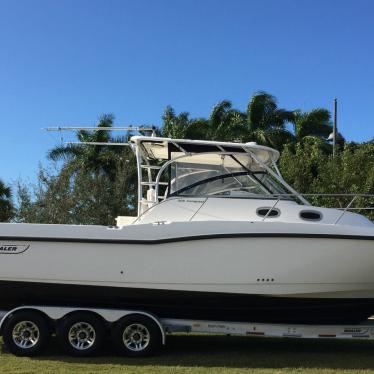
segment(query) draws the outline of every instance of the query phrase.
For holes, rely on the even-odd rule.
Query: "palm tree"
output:
[[[13,215],[13,206],[11,198],[12,198],[12,195],[10,187],[6,186],[4,182],[0,180],[0,222],[6,222],[10,220],[10,219]]]
[[[326,109],[321,108],[317,108],[307,112],[303,112],[298,110],[294,112],[294,131],[295,137],[298,142],[302,141],[305,137],[315,137],[324,139],[328,140],[327,139],[329,135],[332,131],[332,127],[330,123],[330,112]]]
[[[86,217],[86,213],[92,209],[96,209],[103,202],[102,212],[107,212],[108,216],[97,212],[91,216],[92,220],[88,221],[84,218],[85,222],[94,222],[98,224],[104,224],[113,223],[114,217],[121,215],[131,214],[135,205],[136,187],[137,177],[134,157],[130,147],[104,145],[73,144],[65,146],[59,146],[51,150],[47,156],[52,160],[63,161],[61,170],[55,178],[50,179],[46,193],[53,196],[54,211],[56,217],[66,217],[66,212],[62,212],[64,205],[59,205],[55,198],[56,192],[62,196],[67,196],[71,199],[68,215],[75,223],[76,217]],[[90,142],[108,143],[125,142],[129,135],[121,137],[112,137],[109,131],[93,131],[79,130],[77,136],[80,142]],[[108,114],[100,117],[97,127],[111,128],[113,125],[114,115]],[[110,201],[106,200],[109,194]]]
[[[116,176],[117,166],[118,161],[122,160],[128,156],[128,150],[121,147],[113,147],[106,145],[79,145],[74,144],[65,146],[57,146],[48,153],[48,158],[54,161],[62,160],[66,161],[64,168],[73,172],[84,169],[92,172],[96,175],[105,174],[110,180],[114,180]],[[81,130],[77,132],[77,137],[80,142],[98,142],[102,143],[115,142],[124,142],[124,137],[112,138],[109,131],[91,131]],[[97,127],[109,128],[113,126],[114,116],[110,114],[106,114],[101,116]]]
[[[161,136],[168,137],[176,139],[194,139],[207,140],[211,139],[214,134],[210,126],[210,121],[204,118],[189,119],[189,112],[181,112],[180,114],[176,115],[174,110],[171,106],[167,106],[164,111],[162,118],[163,122],[161,129]]]
[[[209,136],[211,140],[232,141],[240,141],[243,136],[243,132],[245,132],[245,114],[237,110],[232,108],[232,104],[229,100],[225,100],[218,103],[214,106],[210,115],[209,122]]]
[[[162,129],[162,135],[166,137],[177,139],[182,139],[187,137],[188,128],[190,124],[189,113],[187,112],[183,112],[178,115],[176,115],[174,110],[171,106],[167,106],[162,117],[163,122]]]
[[[300,143],[303,142],[315,143],[317,145],[327,153],[331,152],[331,147],[329,144],[329,136],[333,130],[330,120],[330,113],[327,109],[321,108],[317,108],[307,112],[303,112],[298,110],[294,112],[294,128],[295,140]],[[341,133],[337,133],[337,143],[340,147],[344,145],[345,140]]]
[[[309,112],[303,112],[299,110],[293,111],[279,108],[275,97],[264,91],[260,91],[254,94],[249,101],[246,113],[233,109],[231,101],[223,100],[214,106],[208,119],[201,118],[191,119],[186,111],[176,115],[173,109],[169,105],[165,110],[163,117],[162,135],[175,138],[249,142],[254,141],[263,145],[268,145],[281,151],[286,144],[293,144],[308,139],[309,142],[313,142],[328,148],[327,139],[332,130],[330,123],[330,114],[328,110],[320,108],[315,109]],[[294,134],[287,129],[287,124],[293,124]],[[338,138],[342,142],[343,138],[339,133]]]
[[[244,141],[254,141],[263,145],[268,145],[278,149],[282,149],[284,145],[294,140],[292,133],[286,129],[286,123],[292,123],[294,119],[294,112],[278,108],[277,102],[275,97],[261,90],[253,95],[247,107],[247,125],[248,129]]]
[[[163,120],[162,135],[173,138],[186,138],[191,139],[227,141],[240,140],[245,129],[245,114],[233,108],[230,101],[225,100],[217,103],[214,107],[208,119],[202,118],[190,119],[188,112],[183,112],[178,115],[176,115],[172,107],[168,106],[165,110],[162,118]]]
[[[166,109],[163,116],[163,123],[162,132],[164,136],[179,138],[228,141],[237,141],[241,142],[250,141],[255,141],[261,144],[268,145],[280,149],[287,143],[294,139],[291,133],[285,128],[285,124],[293,120],[293,112],[278,108],[274,97],[264,92],[259,92],[253,96],[248,106],[247,114],[232,107],[232,103],[227,100],[220,101],[214,106],[208,119],[200,118],[194,119],[190,119],[187,111],[177,115],[169,105]]]
[[[198,118],[194,119],[191,119],[188,126],[186,133],[186,139],[205,140],[209,140],[211,139],[211,135],[210,123],[208,119],[204,118]]]

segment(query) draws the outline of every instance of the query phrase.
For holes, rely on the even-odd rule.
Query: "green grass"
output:
[[[35,358],[24,358],[16,357],[8,353],[0,340],[0,373],[77,373],[81,374],[90,373],[134,373],[138,374],[149,373],[205,373],[229,374],[246,373],[277,374],[302,373],[374,373],[374,342],[366,341],[349,341],[278,339],[220,336],[177,335],[168,337],[167,347],[154,357],[139,359],[134,359],[116,356],[110,353],[110,347],[106,347],[101,357],[82,359],[71,358],[61,354],[53,341],[44,356]]]

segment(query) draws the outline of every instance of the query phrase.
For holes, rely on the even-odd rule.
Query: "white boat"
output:
[[[153,313],[161,318],[183,318],[225,321],[241,321],[287,323],[357,323],[374,314],[374,224],[364,216],[344,210],[311,206],[306,199],[284,181],[276,165],[279,155],[276,150],[253,143],[233,143],[136,136],[131,138],[131,145],[136,155],[139,178],[137,217],[118,217],[116,227],[42,224],[0,224],[0,309],[7,310],[23,305],[63,305],[114,308],[133,308]]]

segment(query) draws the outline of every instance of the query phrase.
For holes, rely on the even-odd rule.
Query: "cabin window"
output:
[[[304,210],[299,213],[300,218],[304,220],[311,221],[320,221],[322,218],[322,214],[318,211],[308,210]]]
[[[280,212],[279,209],[275,208],[267,207],[260,207],[262,208],[258,208],[256,212],[258,216],[263,217],[265,217],[267,214],[267,218],[273,218],[278,217],[280,216]]]

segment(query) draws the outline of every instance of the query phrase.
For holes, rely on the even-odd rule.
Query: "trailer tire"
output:
[[[62,349],[69,355],[77,357],[87,357],[96,355],[100,349],[103,343],[105,335],[105,330],[102,320],[91,313],[83,312],[77,312],[63,318],[57,325],[57,338]]]
[[[3,340],[5,345],[11,353],[17,356],[36,356],[42,353],[46,346],[50,338],[51,331],[50,330],[47,318],[37,312],[29,310],[14,312],[6,321],[3,330]]]
[[[162,336],[160,328],[153,319],[141,314],[133,314],[124,317],[113,325],[111,334],[113,343],[118,353],[122,355],[133,357],[144,357],[152,354],[159,350],[162,344]]]

